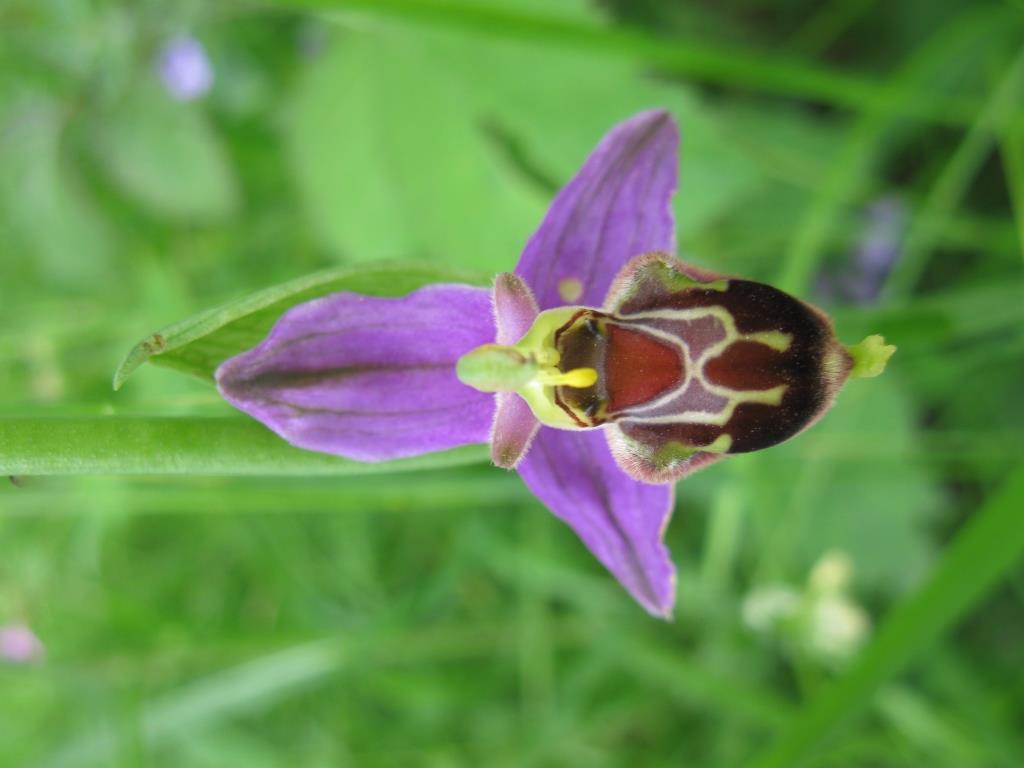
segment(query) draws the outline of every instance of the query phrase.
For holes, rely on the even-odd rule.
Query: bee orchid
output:
[[[217,372],[218,389],[227,400],[298,447],[374,462],[489,441],[495,465],[517,470],[529,489],[564,522],[647,611],[669,617],[675,602],[675,570],[662,538],[673,508],[673,481],[730,454],[767,448],[796,434],[822,416],[849,375],[876,375],[894,350],[875,336],[849,348],[836,341],[830,320],[818,309],[767,285],[708,272],[677,261],[671,199],[676,187],[678,129],[664,110],[636,115],[610,131],[558,196],[512,272],[498,276],[491,290],[463,285],[431,285],[397,299],[338,293],[302,304],[285,313],[262,344],[223,363]]]

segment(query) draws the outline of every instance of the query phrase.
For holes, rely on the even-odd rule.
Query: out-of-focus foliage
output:
[[[851,0],[717,3],[509,0],[184,4],[162,2],[0,1],[0,416],[231,415],[207,384],[146,365],[115,395],[109,378],[126,350],[159,326],[313,271],[399,259],[480,274],[511,268],[551,197],[610,125],[643,107],[668,107],[684,131],[677,211],[681,254],[715,269],[778,282],[834,312],[842,339],[880,330],[900,348],[883,379],[852,383],[823,423],[778,449],[726,461],[682,483],[668,542],[682,569],[677,622],[657,624],[632,605],[575,539],[509,475],[485,466],[360,478],[272,479],[32,478],[0,488],[0,626],[29,625],[46,648],[36,664],[0,663],[0,765],[729,766],[750,762],[808,713],[858,659],[827,665],[786,636],[745,623],[741,608],[751,595],[801,591],[826,552],[844,552],[853,567],[846,594],[877,626],[929,577],[959,530],[983,509],[1024,508],[1019,481],[998,494],[1024,456],[1023,86],[1024,12],[1018,2]],[[892,678],[871,698],[869,716],[807,759],[814,766],[1016,766],[1024,763],[1024,572],[1017,568],[942,641],[919,649],[912,674]],[[157,66],[162,49],[183,34],[199,42],[213,72],[212,87],[183,102]],[[887,243],[868,242],[879,200],[895,201],[907,213]],[[941,624],[940,605],[923,601],[922,636]],[[956,560],[967,585],[985,559]]]

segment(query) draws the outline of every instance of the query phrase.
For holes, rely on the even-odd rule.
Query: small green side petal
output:
[[[874,378],[884,372],[887,362],[895,352],[897,348],[893,345],[886,344],[884,338],[880,335],[872,335],[867,337],[858,344],[848,346],[847,350],[853,359],[853,366],[850,372],[850,378]]]

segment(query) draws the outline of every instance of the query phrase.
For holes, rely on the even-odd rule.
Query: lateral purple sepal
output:
[[[488,441],[495,410],[494,397],[463,385],[455,375],[455,362],[466,352],[494,340],[496,331],[489,290],[461,285],[430,285],[399,299],[338,293],[297,306],[282,316],[265,340],[258,346],[224,362],[216,373],[218,389],[227,401],[266,425],[294,445],[363,461],[382,461]]]
[[[518,276],[512,273],[501,273],[495,279],[493,291],[493,303],[497,332],[496,343],[503,345],[512,345],[519,341],[532,326],[539,312],[536,301],[529,286]]]
[[[668,113],[659,109],[638,114],[616,126],[604,137],[578,173],[557,195],[538,230],[530,239],[515,270],[533,290],[541,311],[568,303],[600,308],[614,277],[631,257],[650,251],[675,252],[675,223],[670,203],[677,184],[678,127]],[[580,296],[567,303],[558,291],[562,280],[578,280],[583,290]]]
[[[496,410],[490,438],[492,460],[497,466],[508,469],[515,468],[527,451],[540,425],[527,404],[518,394],[511,392],[498,392],[496,396]],[[537,304],[529,287],[520,277],[512,273],[501,273],[495,278],[493,292],[493,308],[497,332],[495,342],[504,345],[514,345],[530,330],[538,314]]]
[[[491,433],[491,457],[496,466],[508,469],[515,468],[529,449],[532,440],[541,426],[527,404],[518,394],[510,392],[498,392],[496,396],[496,411]]]
[[[617,466],[601,430],[575,432],[542,428],[534,440],[529,452],[517,468],[526,485],[550,510],[574,530],[586,546],[648,612],[665,619],[671,616],[675,599],[675,570],[662,539],[673,508],[673,486],[645,484],[631,479]]]

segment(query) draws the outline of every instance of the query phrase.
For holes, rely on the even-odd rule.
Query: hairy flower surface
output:
[[[379,461],[488,441],[495,464],[516,469],[532,492],[573,531],[647,611],[669,617],[675,601],[675,572],[662,538],[673,507],[672,481],[732,453],[760,450],[790,437],[820,418],[849,374],[875,374],[893,349],[874,337],[851,349],[836,342],[829,319],[819,310],[769,286],[699,270],[675,259],[675,225],[670,203],[676,186],[678,131],[668,113],[652,110],[629,119],[606,135],[575,177],[560,191],[513,272],[499,275],[492,290],[460,285],[431,285],[398,299],[339,293],[296,306],[282,317],[262,344],[223,363],[216,376],[223,397],[297,446],[366,461]]]

